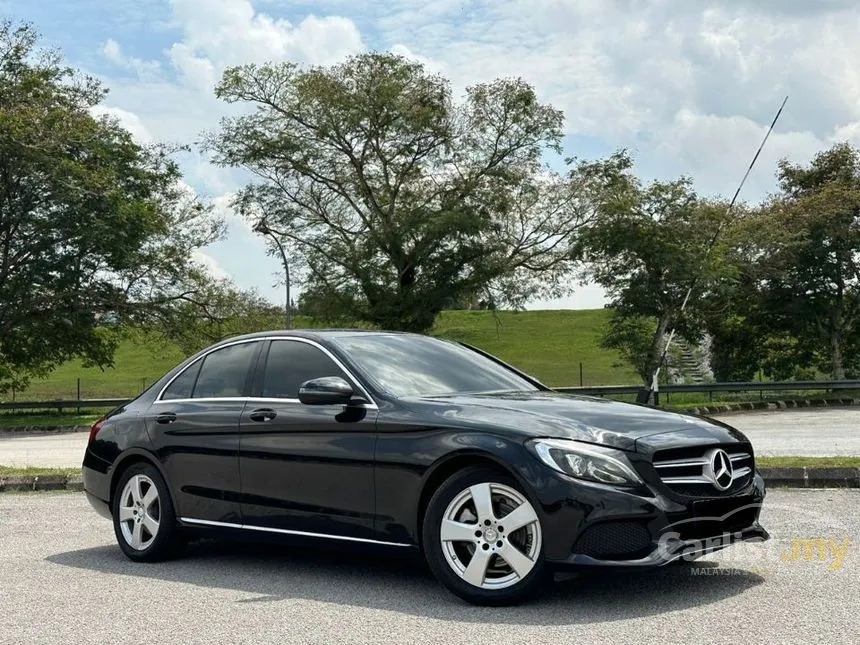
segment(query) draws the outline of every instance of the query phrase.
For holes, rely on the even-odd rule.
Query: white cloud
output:
[[[274,18],[268,14],[256,11],[249,0],[172,0],[174,19],[184,35],[182,43],[173,46],[171,58],[174,62],[187,60],[208,61],[214,70],[220,71],[226,66],[250,62],[262,62],[274,60],[294,60],[315,64],[329,64],[364,48],[358,29],[351,20],[339,16],[319,17],[309,15],[296,25],[284,19]]]
[[[444,66],[439,62],[411,51],[408,47],[402,44],[395,44],[389,49],[392,53],[416,62],[422,64],[427,71],[433,73],[446,73]]]
[[[217,280],[231,280],[232,276],[228,272],[221,268],[215,259],[203,251],[199,250],[192,251],[192,257],[196,264],[202,268],[213,278]]]
[[[163,49],[164,61],[147,61],[127,56],[121,44],[110,38],[101,47],[101,55],[117,69],[132,73],[106,79],[111,91],[106,104],[113,110],[133,116],[141,128],[146,129],[154,140],[182,144],[192,144],[198,141],[202,132],[216,128],[220,117],[239,111],[240,106],[228,106],[214,97],[213,89],[226,66],[252,62],[287,60],[310,64],[331,64],[365,48],[358,30],[353,21],[345,17],[308,15],[295,24],[257,10],[249,0],[171,0],[172,25],[178,32],[178,39]],[[242,182],[237,180],[241,173],[214,167],[200,154],[182,156],[182,168],[199,192],[216,195],[235,190]]]
[[[860,120],[840,126],[836,129],[832,137],[832,141],[839,142],[846,141],[852,144],[852,145],[860,147]]]
[[[140,118],[132,112],[121,108],[101,105],[93,106],[91,111],[93,115],[97,117],[106,116],[117,120],[122,127],[130,132],[135,140],[140,144],[148,144],[153,142],[153,138],[151,134]]]
[[[236,230],[245,233],[256,235],[253,231],[250,223],[232,208],[231,203],[234,197],[234,193],[226,193],[211,199],[214,213],[219,217],[223,218],[226,223],[232,230]]]
[[[103,55],[111,62],[115,64],[120,65],[124,63],[124,59],[122,55],[120,45],[115,41],[110,39],[104,43],[102,50]]]
[[[112,64],[122,69],[133,72],[138,78],[143,79],[151,78],[155,76],[159,73],[161,67],[159,61],[145,60],[138,58],[126,56],[123,52],[119,43],[112,39],[108,39],[103,45],[101,51],[102,55]]]
[[[681,109],[671,123],[664,126],[663,135],[654,146],[654,156],[656,161],[665,165],[676,164],[684,169],[684,173],[698,179],[698,190],[708,195],[719,194],[730,197],[737,188],[769,126],[744,116],[721,117],[701,114],[688,109]],[[748,179],[741,197],[762,196],[775,188],[775,175],[778,159],[790,157],[797,162],[805,162],[817,151],[826,147],[830,141],[820,139],[810,132],[775,132],[769,139]]]
[[[860,117],[860,76],[855,63],[860,57],[860,5],[849,0],[780,2],[711,0],[699,2],[608,0],[537,0],[481,1],[433,4],[439,11],[427,11],[420,0],[396,0],[378,13],[378,24],[394,49],[447,73],[458,88],[500,76],[521,76],[537,87],[540,97],[565,110],[567,133],[600,141],[605,148],[632,147],[645,172],[658,176],[693,175],[704,192],[734,189],[784,94],[791,95],[788,106],[745,194],[755,200],[774,187],[775,159],[786,155],[801,160],[838,139],[858,140]]]
[[[173,65],[180,73],[185,83],[194,88],[204,91],[211,91],[216,83],[216,73],[214,65],[208,58],[196,56],[192,47],[185,43],[174,43],[168,51],[168,55]]]

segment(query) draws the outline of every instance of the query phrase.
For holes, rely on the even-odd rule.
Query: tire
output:
[[[135,463],[124,472],[118,481],[112,501],[112,516],[115,535],[120,548],[127,557],[136,562],[156,562],[175,556],[183,544],[176,521],[175,513],[167,485],[164,479],[155,467],[147,463]]]
[[[425,558],[436,579],[451,592],[472,604],[496,606],[517,604],[536,597],[548,587],[551,580],[543,552],[543,535],[539,516],[521,488],[510,476],[486,467],[471,467],[454,474],[437,489],[428,503],[422,528],[422,542]],[[523,523],[512,531],[505,527],[505,521],[514,510],[519,514],[508,522]]]

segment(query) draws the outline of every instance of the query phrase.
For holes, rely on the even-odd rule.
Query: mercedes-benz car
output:
[[[438,580],[453,593],[474,604],[517,603],[547,588],[551,572],[566,567],[653,567],[711,552],[738,540],[764,540],[769,536],[757,521],[766,486],[756,470],[752,445],[739,431],[716,421],[597,398],[557,393],[530,376],[478,349],[455,342],[414,334],[353,330],[289,331],[248,334],[219,342],[187,359],[132,401],[105,416],[92,427],[83,463],[84,488],[91,505],[112,522],[120,549],[134,561],[152,561],[174,556],[189,533],[234,534],[313,539],[344,546],[350,543],[421,553]]]

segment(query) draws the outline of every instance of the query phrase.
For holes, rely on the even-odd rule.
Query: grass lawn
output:
[[[99,398],[134,397],[183,359],[183,354],[177,347],[149,347],[127,339],[119,345],[115,356],[114,367],[103,370],[96,367],[84,368],[78,360],[70,361],[60,366],[46,379],[33,380],[27,392],[15,392],[15,400],[74,400],[77,396],[77,378],[81,379],[81,398]],[[9,402],[12,398],[11,393],[6,393],[1,399]]]
[[[860,457],[814,457],[792,456],[780,456],[776,457],[757,457],[756,462],[759,467],[772,467],[776,468],[801,467],[813,468],[818,467],[835,467],[860,468]]]
[[[548,310],[519,312],[499,311],[496,318],[488,311],[445,311],[438,318],[432,334],[468,343],[493,354],[541,380],[549,386],[579,386],[579,362],[583,363],[583,385],[633,384],[639,381],[631,366],[625,365],[617,353],[599,348],[598,342],[610,314],[607,309],[593,310]]]
[[[22,427],[27,426],[91,426],[99,417],[101,413],[97,411],[83,410],[81,414],[72,413],[66,414],[59,414],[55,412],[42,414],[32,414],[6,413],[0,414],[0,427],[18,426]]]
[[[635,372],[621,364],[618,354],[598,348],[598,340],[610,312],[602,310],[499,311],[496,317],[489,311],[448,311],[441,314],[432,333],[439,336],[467,342],[496,355],[552,386],[566,386],[579,385],[579,363],[583,362],[583,381],[585,385],[637,383]],[[115,356],[114,367],[104,370],[97,368],[84,368],[79,361],[71,361],[59,367],[46,379],[34,380],[26,392],[16,392],[14,398],[19,401],[75,399],[77,394],[77,378],[81,380],[81,398],[134,397],[183,359],[183,353],[176,347],[151,347],[128,339],[120,344]],[[295,325],[307,327],[320,326],[309,319],[298,317]],[[1,400],[12,401],[12,393],[6,393]]]

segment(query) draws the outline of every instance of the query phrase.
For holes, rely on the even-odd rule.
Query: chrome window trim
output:
[[[202,397],[200,398],[166,399],[155,402],[160,403],[189,402],[211,402],[215,401],[236,402],[249,402],[253,401],[262,402],[293,403],[300,403],[300,399],[286,398],[283,399],[274,397]]]
[[[239,524],[183,517],[179,517],[180,521],[191,524],[215,527],[257,531],[299,536],[339,540],[374,544],[387,546],[410,547],[414,545],[404,543],[390,542],[370,539],[328,534],[301,531],[259,526],[255,525]]]
[[[241,344],[256,342],[263,340],[258,338],[234,341],[212,348],[187,365],[187,366],[176,374],[164,385],[155,399],[154,403],[170,403],[192,401],[234,401],[243,400],[247,397],[214,397],[196,398],[174,399],[166,400],[162,398],[165,392],[176,379],[193,366],[207,357],[216,351],[229,347]]]
[[[157,400],[153,403],[177,403],[200,402],[206,403],[217,402],[246,402],[249,397],[203,397],[199,398],[184,398]]]
[[[203,360],[212,353],[221,349],[235,345],[253,342],[278,341],[291,341],[304,343],[315,347],[320,350],[342,370],[358,388],[360,392],[369,402],[362,407],[365,409],[378,410],[378,406],[363,384],[334,354],[321,344],[313,340],[295,336],[276,335],[236,341],[224,344],[214,348],[199,357],[171,378],[160,391],[154,402],[155,404],[168,403],[229,401],[254,401],[278,403],[301,403],[298,399],[291,398],[259,397],[220,397],[169,399],[162,399],[164,393],[174,380],[197,363]]]

